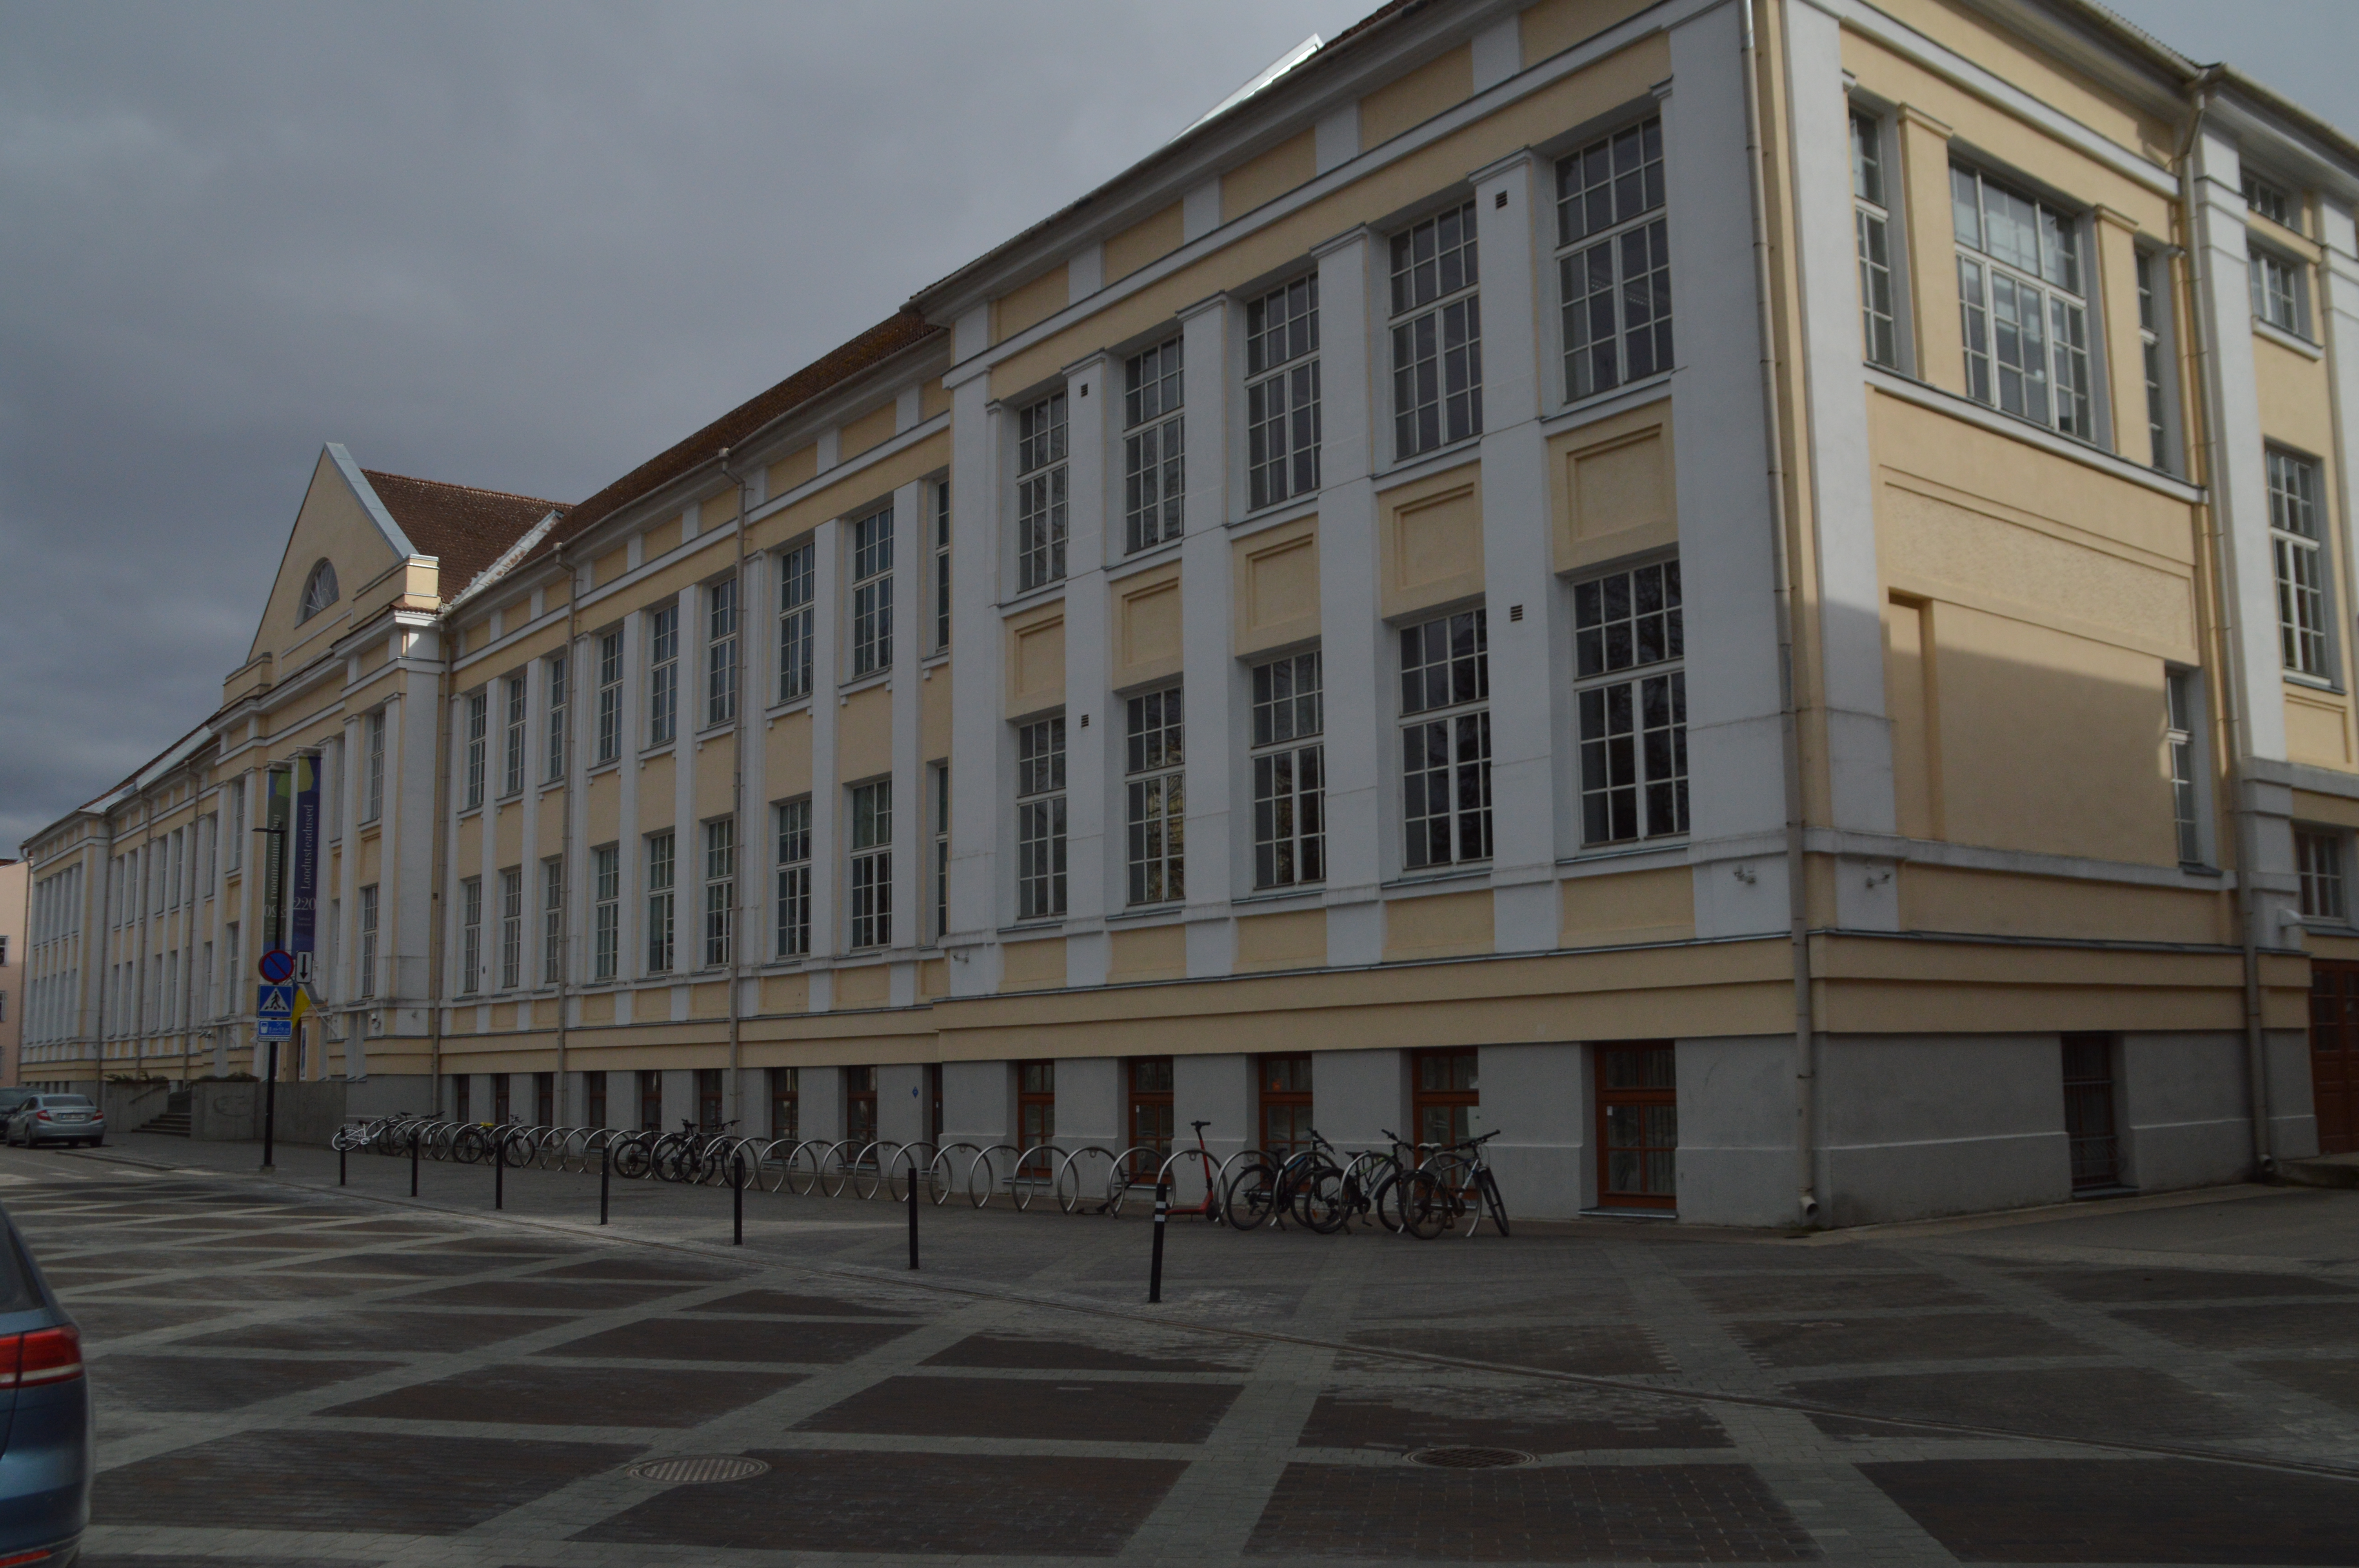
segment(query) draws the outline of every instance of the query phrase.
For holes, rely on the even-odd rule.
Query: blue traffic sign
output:
[[[292,1041],[292,1021],[285,1016],[261,1018],[257,1022],[255,1038],[260,1041]]]
[[[294,1009],[295,986],[291,984],[262,984],[257,987],[256,1014],[266,1020],[275,1016],[291,1021]]]
[[[275,948],[263,953],[258,961],[258,970],[263,980],[276,984],[286,982],[294,978],[296,962],[293,955],[287,950]]]

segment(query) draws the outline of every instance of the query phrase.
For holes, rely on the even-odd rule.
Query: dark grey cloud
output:
[[[863,4],[0,5],[0,854],[160,750],[210,710],[249,636],[319,444],[342,439],[366,466],[573,501],[898,307],[911,293],[1142,157],[1305,35],[1341,31],[1373,0],[1191,0],[1190,5],[1116,6],[1086,0],[863,0]]]
[[[572,501],[893,309],[908,295],[1144,155],[1309,32],[1338,33],[1375,0],[1209,0],[1119,6],[1098,0],[808,0],[802,4],[38,4],[0,0],[0,851],[116,780],[204,716],[244,651],[318,445],[341,439],[368,466]],[[2200,59],[2225,55],[2343,124],[2359,126],[2349,70],[2359,10],[2339,0],[2223,7],[2200,0],[2118,0],[2123,14]]]

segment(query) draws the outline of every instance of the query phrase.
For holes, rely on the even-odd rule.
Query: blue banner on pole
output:
[[[318,755],[299,753],[294,760],[294,791],[293,850],[288,948],[298,956],[298,978],[307,978],[316,946],[321,816],[321,784]]]

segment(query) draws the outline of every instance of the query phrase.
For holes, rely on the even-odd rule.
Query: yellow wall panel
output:
[[[1886,654],[1886,708],[1890,721],[1897,830],[1906,838],[1938,838],[1944,837],[1939,784],[1942,769],[1933,717],[1940,711],[1936,668],[1931,654],[1938,643],[1932,627],[1933,606],[1923,600],[1896,598],[1886,604],[1884,620]]]
[[[1315,130],[1308,129],[1226,173],[1221,179],[1223,222],[1233,220],[1310,180],[1316,174]]]
[[[1236,971],[1243,972],[1322,967],[1327,957],[1327,916],[1323,908],[1241,917],[1235,922]]]
[[[1125,982],[1185,978],[1186,970],[1185,925],[1174,925],[1115,931],[1111,935],[1108,979]]]
[[[994,302],[994,341],[1004,341],[1064,308],[1069,302],[1070,283],[1067,266],[1060,265],[1019,287]]]
[[[834,971],[833,1005],[840,1009],[876,1008],[887,1005],[890,994],[890,969],[885,964],[870,964],[858,967],[839,968]]]
[[[1492,893],[1483,891],[1388,900],[1386,905],[1386,925],[1384,956],[1386,961],[1490,953],[1495,942]]]
[[[1361,101],[1361,146],[1373,147],[1466,100],[1473,92],[1472,45],[1463,45],[1374,91]]]
[[[812,775],[811,717],[809,708],[781,717],[768,726],[765,771],[766,787],[773,799],[785,799],[810,791]]]
[[[817,470],[817,448],[813,445],[798,449],[769,466],[766,471],[766,495],[773,500],[814,478]]]
[[[1116,648],[1111,686],[1118,689],[1178,675],[1181,663],[1181,599],[1179,566],[1175,563],[1114,584],[1118,603],[1115,622]]]
[[[919,746],[921,760],[928,762],[947,761],[951,752],[953,675],[951,665],[946,662],[931,666],[919,685]]]
[[[495,862],[502,867],[520,864],[524,852],[522,838],[522,810],[519,803],[510,802],[495,807],[494,839]]]
[[[738,487],[733,484],[704,499],[698,505],[698,530],[701,535],[734,523],[738,514],[740,493]]]
[[[734,733],[723,733],[703,741],[693,755],[693,811],[701,821],[730,815],[734,806],[732,797],[736,738]]]
[[[619,770],[610,769],[589,778],[585,793],[585,830],[588,843],[594,845],[615,841],[619,835]]]
[[[810,978],[807,974],[766,976],[761,982],[760,1005],[763,1011],[774,1013],[784,1012],[796,1013],[809,1011]]]
[[[1245,654],[1282,646],[1318,635],[1321,624],[1317,518],[1310,515],[1234,542],[1232,554],[1234,652]]]
[[[2285,716],[2288,753],[2291,759],[2346,771],[2352,763],[2346,717],[2341,703],[2324,692],[2313,697],[2308,688],[2286,686]]]
[[[1184,232],[1182,205],[1177,202],[1104,241],[1103,272],[1109,285],[1180,247]]]
[[[844,424],[839,431],[839,460],[847,460],[881,444],[892,437],[896,430],[896,405],[889,403],[867,414]]]
[[[1570,880],[1560,885],[1560,939],[1565,946],[1584,946],[1604,941],[1650,941],[1687,939],[1694,935],[1693,874],[1685,865]]]
[[[627,550],[619,547],[595,558],[592,568],[592,587],[601,587],[621,577],[627,568]]]
[[[674,517],[643,531],[642,564],[654,561],[678,546],[681,539],[680,520]]]
[[[1669,404],[1665,401],[1558,437],[1550,442],[1557,569],[1567,570],[1677,543],[1677,519]]]
[[[729,1010],[727,981],[694,984],[690,989],[690,1016],[700,1018],[726,1017]]]
[[[1060,705],[1064,701],[1065,644],[1062,600],[1054,605],[1010,620],[1007,623],[1008,716],[1016,717]]]
[[[1061,987],[1066,979],[1066,945],[1062,936],[1043,940],[1011,942],[1003,946],[1002,989],[1009,991]]]
[[[892,705],[890,686],[877,684],[854,694],[838,711],[837,736],[838,783],[854,782],[889,773],[892,763],[891,727]]]
[[[2068,881],[1904,861],[1898,871],[1899,916],[1904,929],[2014,936],[2075,938],[2099,933],[2114,939],[2200,944],[2231,941],[2232,902],[2221,892],[2188,892],[2115,883]],[[2014,975],[2017,985],[2028,977]]]
[[[1536,64],[1601,32],[1651,5],[1652,0],[1540,0],[1519,16],[1523,63],[1527,66]]]
[[[1378,501],[1383,540],[1381,611],[1387,619],[1478,595],[1484,590],[1484,552],[1479,470],[1470,465],[1379,494]]]
[[[645,760],[640,765],[637,781],[637,799],[640,832],[655,831],[673,826],[676,820],[675,787],[676,767],[673,754],[667,752]]]

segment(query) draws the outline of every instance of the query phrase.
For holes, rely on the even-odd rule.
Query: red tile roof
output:
[[[451,600],[551,511],[565,511],[564,503],[366,470],[364,474],[392,516],[420,552],[440,557],[440,597]]]

